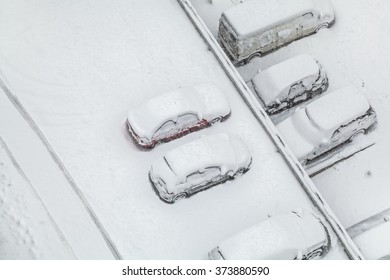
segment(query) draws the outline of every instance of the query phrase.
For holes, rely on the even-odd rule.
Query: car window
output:
[[[312,12],[307,12],[300,17],[300,21],[301,27],[305,29],[305,28],[309,28],[315,26],[317,22],[317,20],[314,13]]]
[[[187,180],[186,181],[189,185],[194,186],[192,185],[197,185],[203,182],[204,180],[204,175],[205,175],[203,171],[196,171],[187,176]]]
[[[305,90],[305,88],[302,82],[298,83],[296,83],[292,85],[291,86],[288,93],[288,99],[294,99],[297,95],[302,94]]]
[[[210,178],[210,179],[215,177],[221,174],[221,172],[220,167],[214,166],[210,167],[209,167],[205,169],[207,173],[208,178]]]
[[[195,186],[199,184],[205,183],[208,181],[209,181],[219,175],[220,175],[220,171],[219,167],[208,167],[201,171],[196,171],[187,176],[187,183],[188,183],[193,186]]]
[[[268,45],[274,42],[274,36],[273,30],[268,30],[270,31],[263,32],[260,37],[260,43],[261,47],[267,46]]]
[[[282,24],[277,27],[277,33],[278,41],[281,42],[287,42],[292,40],[296,38],[298,34],[299,22],[298,18],[291,20]]]
[[[168,135],[172,133],[176,130],[176,126],[174,122],[172,121],[168,121],[163,124],[163,125],[158,128],[154,134],[154,137],[160,137]]]
[[[197,123],[199,120],[197,115],[193,113],[188,113],[183,115],[182,115],[177,118],[177,121],[176,126],[178,126],[178,128],[183,128],[191,126]]]

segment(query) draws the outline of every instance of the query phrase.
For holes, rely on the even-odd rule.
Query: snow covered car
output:
[[[366,259],[379,260],[390,260],[390,209],[387,209],[347,229],[348,233],[353,240],[356,245]]]
[[[266,112],[270,115],[271,119],[280,119],[281,115],[287,116],[285,113],[299,104],[306,103],[313,100],[327,90],[328,86],[328,79],[325,71],[318,61],[309,55],[299,55],[272,66],[265,70],[261,71],[251,79],[255,90]]]
[[[306,260],[316,258],[323,256],[328,252],[331,245],[330,234],[328,229],[318,216],[313,213],[305,211],[301,213],[297,212],[272,217],[245,230],[223,241],[209,253],[209,258],[215,260],[299,260],[301,259]]]
[[[155,161],[152,165],[149,174],[150,179],[155,189],[162,200],[169,203],[173,203],[178,199],[187,197],[218,184],[242,174],[249,170],[252,159],[247,147],[238,137],[226,134],[216,134],[195,140],[168,152],[165,156]]]
[[[334,149],[345,143],[352,141],[358,134],[365,133],[377,122],[376,113],[363,94],[353,87],[345,87],[325,95],[309,104],[305,108],[298,111],[292,116],[277,125],[277,128],[295,155],[304,166],[313,162]]]
[[[222,47],[235,65],[246,63],[255,56],[260,56],[275,49],[298,39],[316,32],[322,28],[329,27],[335,20],[333,9],[328,0],[251,0],[225,10],[222,14],[219,25],[218,38]]]
[[[230,114],[230,107],[228,102],[224,95],[216,85],[212,83],[204,83],[188,87],[178,89],[153,98],[133,109],[129,111],[127,120],[128,128],[132,137],[139,146],[143,148],[153,148],[158,142],[167,142],[183,136],[189,133],[203,128],[226,119]]]

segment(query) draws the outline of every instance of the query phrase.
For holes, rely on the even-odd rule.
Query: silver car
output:
[[[303,105],[308,103],[319,97],[322,93],[326,91],[328,87],[328,79],[326,72],[318,61],[311,56],[304,54],[285,60],[262,71],[252,78],[252,83],[257,94],[265,110],[274,122],[279,122],[286,118],[297,105]]]
[[[323,156],[344,144],[353,140],[357,135],[366,133],[372,129],[377,121],[376,113],[363,94],[353,87],[345,87],[327,94],[309,104],[305,108],[300,110],[276,126],[287,143],[303,166],[311,164]]]
[[[328,0],[251,0],[230,8],[224,11],[220,19],[218,38],[222,47],[235,65],[246,63],[255,56],[260,56],[264,54],[298,39],[316,32],[322,28],[329,27],[335,20],[333,9]]]
[[[331,244],[330,231],[321,219],[315,214],[309,211],[293,212],[289,214],[276,216],[269,218],[264,221],[245,230],[223,241],[209,253],[209,258],[216,260],[298,260],[302,259],[305,260],[317,258],[324,255],[329,251]]]
[[[188,143],[169,152],[164,156],[153,162],[149,174],[150,179],[157,193],[162,200],[169,203],[173,203],[178,199],[184,198],[223,182],[227,180],[233,179],[249,170],[252,160],[252,158],[246,145],[236,136],[225,134],[217,134],[215,135],[207,136]]]

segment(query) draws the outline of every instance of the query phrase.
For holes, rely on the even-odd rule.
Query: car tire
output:
[[[355,138],[359,135],[362,134],[366,134],[366,130],[365,129],[361,129],[355,132],[354,133],[349,139],[349,140],[347,141],[352,142],[354,138]]]
[[[320,24],[320,25],[316,27],[315,31],[316,33],[320,31],[321,29],[328,28],[330,24],[327,22],[323,23]]]
[[[253,58],[257,57],[261,57],[263,55],[259,52],[257,52],[252,54],[246,59],[245,59],[241,66],[246,64],[250,62]]]
[[[222,117],[218,117],[214,119],[210,122],[210,124],[214,124],[218,122],[220,122],[224,119]]]
[[[173,202],[181,199],[187,198],[187,194],[185,193],[180,193],[176,195],[173,197]]]
[[[305,258],[306,260],[310,260],[321,256],[322,255],[323,255],[324,250],[323,248],[319,248],[309,253],[308,254]]]

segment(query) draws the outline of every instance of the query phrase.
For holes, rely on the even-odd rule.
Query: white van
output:
[[[333,9],[328,0],[251,0],[228,9],[223,12],[220,20],[218,36],[221,45],[234,64],[242,64],[247,63],[253,56],[260,56],[275,49],[298,39],[316,32],[320,29],[328,27],[333,23],[335,19]]]

